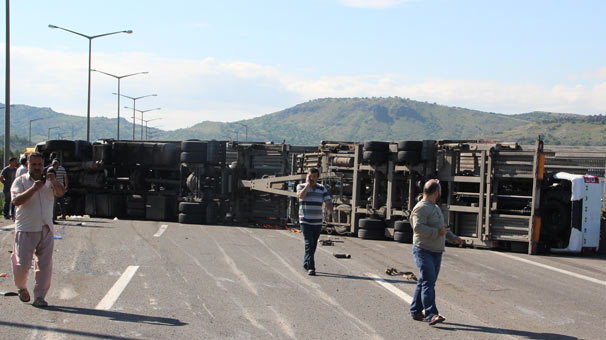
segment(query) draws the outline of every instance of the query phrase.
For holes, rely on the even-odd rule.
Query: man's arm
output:
[[[298,191],[297,192],[297,197],[302,200],[303,199],[305,198],[309,189],[310,185],[310,176],[311,175],[307,174],[306,181],[304,187]]]
[[[65,194],[65,189],[63,185],[56,180],[55,174],[51,173],[47,173],[47,180],[48,180],[52,183],[55,197],[61,197]]]
[[[12,191],[12,201],[13,205],[18,206],[19,206],[27,202],[38,190],[44,186],[44,183],[41,181],[35,181],[34,185],[25,191],[19,192],[18,191],[23,188],[18,188],[17,191],[18,192]],[[15,185],[19,185],[21,184],[15,183],[13,184]]]
[[[67,172],[65,172],[64,175],[64,190],[67,191],[68,187],[68,179]]]

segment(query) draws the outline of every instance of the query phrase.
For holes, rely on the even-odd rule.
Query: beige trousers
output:
[[[34,268],[35,275],[34,298],[45,298],[50,287],[52,274],[53,260],[54,237],[48,226],[44,226],[42,232],[16,232],[13,252],[11,257],[13,269],[14,280],[18,289],[26,288],[29,273],[34,253],[36,256],[36,260]]]

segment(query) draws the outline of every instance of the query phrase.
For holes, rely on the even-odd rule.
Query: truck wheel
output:
[[[421,151],[423,145],[423,141],[402,141],[398,142],[398,151]]]
[[[420,161],[420,152],[418,151],[399,151],[397,155],[398,161],[398,163],[403,164],[417,165]]]
[[[404,232],[411,233],[414,231],[413,230],[410,223],[405,221],[396,221],[394,224],[394,231],[399,232]]]
[[[205,220],[204,215],[200,214],[183,213],[179,213],[178,218],[178,222],[182,224],[205,224]]]
[[[374,229],[370,230],[364,229],[359,229],[358,232],[358,237],[362,239],[378,240],[382,240],[385,239],[385,230],[383,229]]]
[[[394,241],[396,241],[402,243],[412,243],[413,239],[413,235],[412,233],[396,231],[394,233]]]
[[[360,219],[358,223],[359,229],[364,230],[381,230],[382,233],[384,233],[385,226],[385,222],[383,220],[377,219],[365,218],[367,219]]]
[[[203,152],[182,152],[180,156],[180,161],[183,163],[204,163],[206,160],[206,158]]]
[[[570,209],[562,201],[553,199],[547,201],[545,205],[541,208],[542,212],[541,217],[542,223],[542,227],[541,231],[544,231],[548,235],[552,237],[559,237],[564,235],[569,228],[571,222],[570,213]]]
[[[75,150],[75,143],[74,141],[66,140],[48,140],[50,141],[46,141],[46,147],[45,151],[49,152],[54,151],[62,150],[63,151],[70,151],[73,153]]]
[[[202,214],[204,210],[205,206],[205,205],[200,202],[180,202],[178,207],[180,213],[193,214]]]
[[[382,151],[364,151],[363,154],[363,160],[371,164],[380,164],[384,163],[387,159],[388,155],[388,152]]]
[[[363,147],[365,152],[366,151],[371,151],[388,152],[389,150],[389,144],[388,142],[376,141],[368,141],[366,142],[365,142]]]

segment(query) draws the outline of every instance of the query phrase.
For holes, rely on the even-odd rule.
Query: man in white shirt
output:
[[[43,155],[35,151],[29,157],[28,173],[17,178],[13,183],[11,189],[12,202],[16,206],[15,241],[13,252],[11,257],[13,268],[14,281],[17,287],[20,300],[24,302],[30,301],[30,296],[26,286],[28,274],[30,269],[34,252],[36,253],[35,272],[34,301],[33,306],[38,307],[45,307],[49,305],[44,299],[50,287],[52,274],[52,260],[54,241],[53,211],[54,197],[61,197],[64,193],[64,188],[61,183],[57,182],[54,173],[50,172],[46,174],[46,180],[42,177],[43,161]]]

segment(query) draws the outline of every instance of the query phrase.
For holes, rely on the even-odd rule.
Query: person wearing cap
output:
[[[411,317],[417,321],[427,321],[431,326],[442,322],[446,319],[439,313],[435,301],[435,286],[441,265],[442,255],[445,249],[445,239],[462,246],[462,239],[451,232],[446,224],[440,207],[436,204],[440,197],[441,188],[438,180],[430,180],[425,183],[423,190],[423,199],[415,205],[410,218],[413,230],[413,242],[412,253],[420,274],[410,308]]]
[[[33,307],[44,307],[49,306],[45,299],[51,284],[53,261],[54,233],[53,216],[54,197],[61,197],[64,193],[63,185],[56,180],[53,170],[46,173],[46,178],[42,177],[43,161],[43,155],[35,151],[29,156],[28,173],[17,178],[13,183],[11,190],[12,200],[16,207],[15,236],[15,241],[11,259],[13,270],[14,282],[18,289],[18,294],[21,301],[30,302],[30,296],[27,286],[27,280],[32,261],[35,253],[35,273],[34,298]]]

